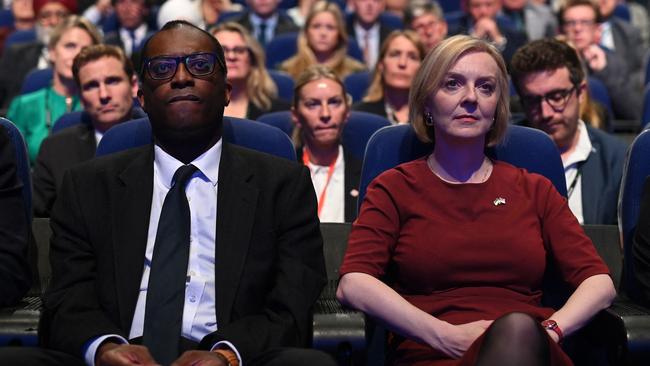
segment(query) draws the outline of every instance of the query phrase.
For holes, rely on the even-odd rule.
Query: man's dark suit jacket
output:
[[[277,12],[279,15],[277,24],[275,29],[273,33],[275,36],[280,34],[294,32],[298,32],[300,29],[287,14],[282,11]],[[240,24],[246,28],[250,33],[254,35],[254,27],[250,19],[250,11],[245,11],[241,13],[241,14],[231,18],[228,18],[228,22],[235,22]],[[271,40],[269,39],[267,42]]]
[[[344,160],[345,164],[344,169],[344,190],[345,200],[344,204],[345,216],[345,222],[352,222],[357,218],[358,208],[358,201],[360,178],[361,177],[362,161],[356,158],[344,149]],[[296,153],[298,161],[302,161],[303,148],[297,148]]]
[[[14,97],[19,94],[25,76],[32,70],[38,66],[38,61],[44,46],[42,43],[36,41],[16,44],[11,46],[6,50],[0,59],[0,108],[5,112]]]
[[[33,170],[33,186],[34,190],[33,203],[33,210],[36,217],[49,217],[58,191],[62,183],[64,172],[70,168],[94,157],[96,148],[95,131],[89,120],[85,122],[65,129],[46,138],[41,145]]]
[[[507,64],[509,64],[516,50],[528,42],[528,39],[526,33],[516,30],[510,26],[507,20],[501,17],[497,17],[495,20],[502,35],[506,38],[507,42],[504,49],[500,51]],[[473,25],[473,19],[467,14],[466,14],[459,18],[457,22],[451,23],[449,25],[448,35],[468,34]]]
[[[350,39],[354,39],[357,43],[362,50],[363,48],[363,40],[356,39],[356,34],[354,30],[354,24],[356,19],[354,15],[355,14],[351,14],[346,17],[346,29]],[[384,24],[380,23],[379,32],[380,36],[379,49],[376,51],[379,57],[379,52],[383,43],[390,33],[397,29],[389,27]]]
[[[244,363],[269,348],[283,346],[304,346],[309,336],[311,320],[310,308],[317,298],[326,280],[321,238],[316,210],[316,201],[308,170],[294,162],[224,143],[220,165],[218,183],[215,257],[218,330],[203,339],[198,348],[206,350],[218,341],[227,340],[233,343],[241,354]],[[39,335],[45,346],[80,356],[85,343],[92,338],[104,334],[117,334],[128,337],[136,305],[144,263],[153,188],[153,146],[149,145],[97,158],[73,168],[66,173],[51,218],[53,233],[51,244],[52,281],[44,299],[44,308]]]
[[[11,139],[5,129],[0,126],[0,307],[14,304],[20,300],[29,289],[31,282],[31,276],[28,261],[28,242],[31,232],[31,226],[28,222],[23,194],[23,184],[18,177],[16,157]]]

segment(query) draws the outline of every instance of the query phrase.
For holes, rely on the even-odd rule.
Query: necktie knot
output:
[[[174,174],[172,181],[173,186],[179,186],[181,189],[185,187],[187,183],[193,174],[197,169],[197,167],[191,164],[187,164],[189,165],[184,165],[178,168]]]

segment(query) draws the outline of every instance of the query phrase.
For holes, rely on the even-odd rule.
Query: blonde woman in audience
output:
[[[299,161],[309,168],[318,203],[318,215],[321,222],[352,222],[356,217],[358,192],[361,170],[361,162],[345,150],[341,143],[342,134],[350,112],[350,99],[341,80],[329,68],[319,65],[313,65],[305,70],[298,78],[294,91],[292,117],[295,127],[293,137]]]
[[[72,74],[72,67],[73,59],[83,47],[101,43],[101,36],[93,25],[83,17],[72,15],[61,22],[52,32],[48,46],[49,57],[53,70],[53,77],[51,85],[33,92],[16,97],[12,102],[7,113],[7,118],[16,124],[25,138],[28,148],[30,159],[33,162],[36,157],[42,141],[49,133],[53,123],[62,115],[72,111],[81,110],[77,87]]]
[[[393,124],[408,123],[409,117],[409,111],[408,100],[410,87],[415,76],[425,55],[425,49],[417,34],[413,30],[393,31],[387,38],[380,49],[379,60],[375,69],[367,95],[362,102],[354,105],[353,110],[368,112],[382,116],[390,120]]]
[[[284,62],[280,65],[281,70],[287,71],[295,80],[303,70],[314,64],[320,64],[328,67],[341,79],[350,74],[365,69],[365,65],[347,55],[348,38],[340,9],[335,3],[320,1],[313,6],[299,35],[298,40],[297,54]]]
[[[265,113],[282,110],[289,110],[289,103],[278,99],[278,91],[265,66],[265,58],[264,53],[260,45],[241,24],[230,22],[226,22],[211,29],[211,33],[215,36],[223,48],[227,67],[227,80],[232,86],[230,97],[230,103],[225,108],[224,115],[233,117],[255,119]]]

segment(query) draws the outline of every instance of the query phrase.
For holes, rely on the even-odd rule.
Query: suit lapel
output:
[[[217,318],[219,322],[228,324],[235,299],[236,292],[248,249],[255,216],[258,189],[250,184],[253,174],[245,159],[239,153],[236,147],[224,142],[219,171],[219,176],[217,200],[217,215],[215,267],[217,302]]]
[[[132,160],[118,176],[112,196],[115,202],[112,206],[112,227],[115,268],[116,284],[121,323],[122,329],[129,330],[137,300],[143,270],[153,190],[153,148],[151,144]]]

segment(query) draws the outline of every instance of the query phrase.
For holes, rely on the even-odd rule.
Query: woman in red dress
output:
[[[507,74],[503,58],[491,44],[466,36],[455,36],[444,41],[428,54],[415,78],[410,94],[410,116],[418,137],[425,142],[435,141],[435,149],[430,155],[384,172],[370,184],[358,218],[350,235],[348,249],[340,272],[342,276],[337,295],[342,303],[365,312],[391,329],[386,363],[398,365],[571,365],[571,361],[558,344],[562,338],[581,328],[599,311],[609,306],[616,293],[606,267],[567,206],[566,199],[559,194],[548,179],[485,156],[485,147],[497,144],[502,140],[509,119]],[[541,305],[542,282],[546,268],[552,264],[575,290],[564,306],[557,310]]]

